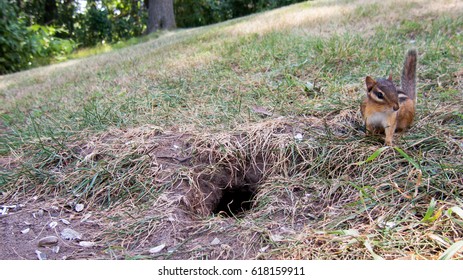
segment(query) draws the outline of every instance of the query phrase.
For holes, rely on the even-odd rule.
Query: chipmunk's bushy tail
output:
[[[403,92],[416,103],[417,98],[416,95],[416,75],[417,57],[417,53],[415,49],[411,49],[407,53],[404,64],[401,79],[401,87]]]

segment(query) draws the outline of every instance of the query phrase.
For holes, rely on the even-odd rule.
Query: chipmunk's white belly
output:
[[[381,128],[385,128],[387,125],[388,112],[377,112],[369,117],[367,121],[370,125],[376,127]]]

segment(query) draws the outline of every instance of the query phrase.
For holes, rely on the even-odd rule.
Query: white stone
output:
[[[155,254],[160,252],[164,249],[166,245],[165,244],[161,244],[161,245],[151,248],[149,251],[150,254]]]

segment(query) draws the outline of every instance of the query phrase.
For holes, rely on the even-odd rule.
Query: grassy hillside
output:
[[[0,204],[23,203],[37,208],[58,207],[61,215],[72,215],[77,220],[90,212],[98,228],[87,228],[87,237],[98,243],[94,258],[211,259],[403,259],[462,258],[463,210],[463,2],[458,0],[354,1],[321,0],[304,3],[203,28],[170,32],[141,44],[95,56],[0,77]],[[398,84],[405,52],[414,47],[419,52],[417,117],[411,131],[395,137],[395,147],[383,148],[383,138],[366,137],[358,113],[360,101],[365,93],[365,75],[384,76],[391,73]],[[246,209],[223,213],[221,207],[244,196]],[[83,212],[74,213],[72,208],[77,202],[86,205]],[[147,249],[165,244],[161,251],[149,254]]]

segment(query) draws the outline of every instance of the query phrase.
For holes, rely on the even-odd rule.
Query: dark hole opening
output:
[[[241,186],[232,188],[228,188],[223,191],[222,196],[220,200],[213,211],[214,214],[224,214],[230,217],[243,215],[247,211],[248,211],[252,208],[252,204],[255,197],[255,188],[251,186],[245,186]]]

